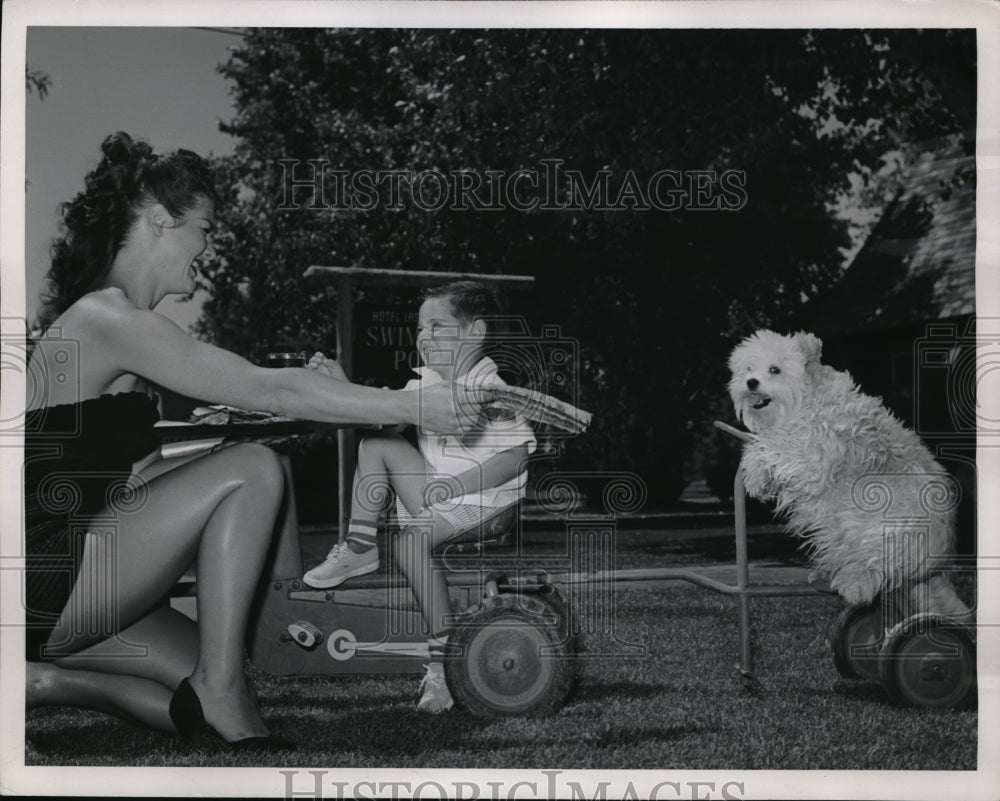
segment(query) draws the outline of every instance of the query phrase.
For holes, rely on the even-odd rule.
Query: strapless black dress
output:
[[[27,660],[38,661],[43,657],[43,648],[68,601],[78,575],[86,531],[97,526],[113,531],[117,510],[127,509],[136,499],[124,489],[134,463],[152,452],[160,445],[152,427],[160,418],[155,400],[140,392],[128,392],[30,411],[25,420],[24,482],[25,502],[25,600]]]

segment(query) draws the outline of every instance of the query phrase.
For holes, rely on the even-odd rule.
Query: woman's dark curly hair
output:
[[[85,178],[85,189],[72,200],[60,205],[63,235],[54,240],[51,249],[51,267],[47,275],[47,289],[43,297],[41,319],[44,328],[86,293],[103,286],[114,259],[124,244],[141,209],[156,202],[162,204],[173,217],[180,217],[204,197],[214,202],[218,200],[211,169],[206,161],[193,152],[181,149],[165,155],[156,155],[146,141],[133,139],[128,133],[118,132],[107,137],[102,144],[103,159]]]

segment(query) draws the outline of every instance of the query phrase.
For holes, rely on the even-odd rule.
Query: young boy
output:
[[[350,523],[345,545],[335,545],[324,562],[305,573],[304,583],[317,588],[335,587],[350,577],[376,571],[379,565],[376,543],[378,521],[390,488],[395,494],[400,531],[396,540],[395,557],[419,603],[429,635],[430,660],[421,684],[422,696],[417,707],[438,714],[454,705],[444,679],[442,659],[446,651],[451,603],[444,575],[431,557],[432,548],[479,525],[494,525],[511,517],[524,494],[527,458],[537,445],[528,423],[515,415],[500,419],[484,407],[474,426],[461,435],[429,435],[418,431],[418,450],[396,432],[365,437],[359,448]],[[404,389],[411,390],[443,381],[474,388],[502,385],[495,362],[484,354],[500,310],[494,294],[482,284],[463,280],[427,292],[419,309],[416,345],[423,366],[415,370],[421,377],[409,381]],[[317,354],[309,365],[337,377],[337,366]]]

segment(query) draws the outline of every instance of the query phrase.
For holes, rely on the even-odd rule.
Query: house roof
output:
[[[809,324],[818,334],[845,335],[922,323],[975,313],[975,157],[953,149],[926,153],[914,163],[900,191],[890,203],[839,283],[804,310]]]

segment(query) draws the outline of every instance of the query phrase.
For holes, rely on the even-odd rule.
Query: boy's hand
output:
[[[326,358],[322,352],[315,352],[306,365],[308,368],[324,374],[334,379],[347,381],[349,379],[337,361]]]

